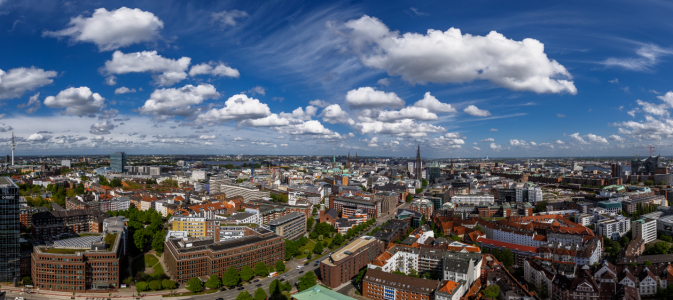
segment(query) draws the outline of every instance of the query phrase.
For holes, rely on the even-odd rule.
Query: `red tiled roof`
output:
[[[497,241],[481,237],[477,240],[478,243],[487,244],[499,247],[502,247],[510,249],[514,249],[522,251],[526,251],[534,253],[536,253],[538,249],[537,247],[527,246],[509,243],[505,242]]]

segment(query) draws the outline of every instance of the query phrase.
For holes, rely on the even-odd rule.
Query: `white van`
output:
[[[297,270],[302,268],[304,266],[300,265],[296,267]]]

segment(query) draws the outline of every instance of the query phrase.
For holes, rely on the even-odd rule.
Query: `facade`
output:
[[[434,209],[434,205],[430,200],[426,199],[417,199],[413,201],[412,201],[408,208],[408,209],[419,213],[423,215],[426,219],[430,219],[432,216]]]
[[[33,215],[31,227],[33,235],[38,236],[53,236],[68,233],[80,233],[89,232],[100,233],[103,229],[103,221],[108,215],[96,209],[73,209],[71,210],[57,210],[45,212],[40,212]]]
[[[438,289],[438,282],[434,280],[416,278],[398,274],[388,273],[374,269],[368,269],[363,279],[362,287],[363,291],[362,295],[367,298],[381,300],[435,300],[435,291]]]
[[[620,215],[618,215],[613,218],[609,218],[600,220],[595,223],[596,233],[600,236],[606,236],[614,240],[618,239],[625,235],[631,228],[631,221],[630,219]],[[656,220],[655,223],[656,226]]]
[[[632,239],[634,240],[638,237],[642,238],[646,244],[653,241],[657,238],[657,224],[656,220],[645,219],[641,219],[632,222]]]
[[[252,200],[258,200],[266,197],[270,197],[270,192],[266,191],[260,191],[260,189],[253,185],[249,184],[220,183],[220,188],[219,192],[226,194],[226,196],[230,198],[232,197],[239,196],[243,197],[243,202],[248,202]]]
[[[175,216],[171,218],[172,222],[172,231],[183,231],[187,232],[190,237],[206,237],[213,238],[217,241],[219,241],[220,231],[220,220],[210,220],[203,217],[187,217]]]
[[[110,155],[110,166],[113,172],[121,173],[125,172],[126,162],[126,156],[125,152],[116,152]]]
[[[19,242],[20,226],[19,199],[19,187],[8,177],[0,177],[0,228],[3,228],[0,231],[0,281],[9,283],[20,276],[20,246]]]
[[[295,240],[303,236],[306,232],[306,226],[307,222],[304,213],[294,212],[274,220],[273,220],[268,223],[270,230],[275,232],[277,235],[281,236],[286,239]]]
[[[451,197],[451,201],[456,204],[468,204],[477,205],[485,203],[489,205],[493,205],[495,200],[493,195],[487,194],[456,194]]]
[[[337,211],[341,211],[343,216],[350,216],[354,214],[358,209],[364,209],[366,212],[369,218],[375,218],[380,217],[382,209],[381,202],[373,201],[362,200],[358,199],[335,197],[330,197],[330,208],[331,208]]]
[[[383,243],[375,238],[370,236],[362,236],[352,242],[339,250],[331,254],[320,262],[320,268],[321,279],[324,284],[331,288],[335,288],[343,284],[348,282],[357,275],[360,269],[366,266],[371,261],[375,259],[379,254],[383,252]]]
[[[376,201],[381,203],[381,213],[386,215],[395,213],[397,206],[399,196],[394,192],[378,192],[373,196]]]
[[[271,231],[261,227],[251,228],[245,227],[245,237],[216,242],[211,238],[169,238],[165,243],[164,259],[167,270],[176,282],[183,283],[194,277],[207,276],[214,274],[222,274],[232,267],[240,271],[243,266],[253,267],[256,263],[261,262],[270,265],[285,258],[285,240]]]

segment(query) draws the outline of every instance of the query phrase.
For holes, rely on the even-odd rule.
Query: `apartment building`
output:
[[[421,198],[423,199],[417,199],[411,202],[409,206],[408,205],[408,209],[419,213],[423,215],[427,219],[429,220],[432,216],[434,209],[434,204],[430,200]]]
[[[215,239],[216,242],[219,241],[220,231],[220,227],[221,225],[219,220],[208,219],[203,217],[189,217],[175,216],[171,218],[172,226],[172,231],[185,231],[191,237],[206,237]]]
[[[350,216],[354,214],[357,210],[361,209],[365,210],[369,218],[376,218],[381,216],[382,207],[382,203],[380,201],[376,201],[363,199],[358,199],[342,197],[335,197],[331,196],[330,198],[329,207],[337,211],[341,211],[343,216]]]
[[[484,204],[489,205],[493,205],[495,200],[494,199],[494,195],[488,194],[481,193],[477,194],[456,194],[451,197],[451,202],[458,204],[462,204],[479,205]]]
[[[331,288],[336,288],[342,284],[350,281],[359,271],[363,267],[367,266],[368,263],[376,258],[379,254],[383,252],[383,243],[371,236],[363,236],[358,238],[346,246],[331,254],[320,262],[320,268],[321,279],[324,284]]]
[[[642,238],[646,244],[653,241],[657,238],[657,221],[649,219],[642,219],[631,222],[632,232],[632,239],[634,240],[638,237]]]
[[[35,236],[53,236],[65,233],[75,233],[92,232],[97,233],[102,232],[103,222],[108,215],[98,210],[91,210],[76,209],[72,210],[56,210],[48,212],[40,212],[33,215],[31,224],[32,232]]]
[[[595,229],[598,236],[606,236],[614,240],[618,239],[625,235],[631,228],[631,221],[630,219],[620,215],[617,215],[612,218],[607,218],[599,220],[595,222]],[[655,228],[656,226],[656,220],[655,222]]]
[[[243,197],[243,202],[248,202],[254,200],[258,200],[270,197],[270,191],[262,191],[254,185],[250,184],[243,184],[225,183],[220,184],[220,188],[219,192],[227,195],[227,197],[232,197],[239,196]]]
[[[435,300],[435,292],[439,286],[437,281],[384,272],[376,269],[368,269],[363,280],[362,286],[363,292],[363,296],[370,299],[391,300]]]
[[[303,236],[306,232],[306,216],[302,213],[294,212],[273,220],[268,223],[270,230],[274,232],[278,235],[286,239],[295,240]]]

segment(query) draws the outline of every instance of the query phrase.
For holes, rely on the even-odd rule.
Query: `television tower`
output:
[[[14,164],[14,156],[15,144],[15,140],[13,130],[12,133],[11,145],[12,155],[12,167]]]

